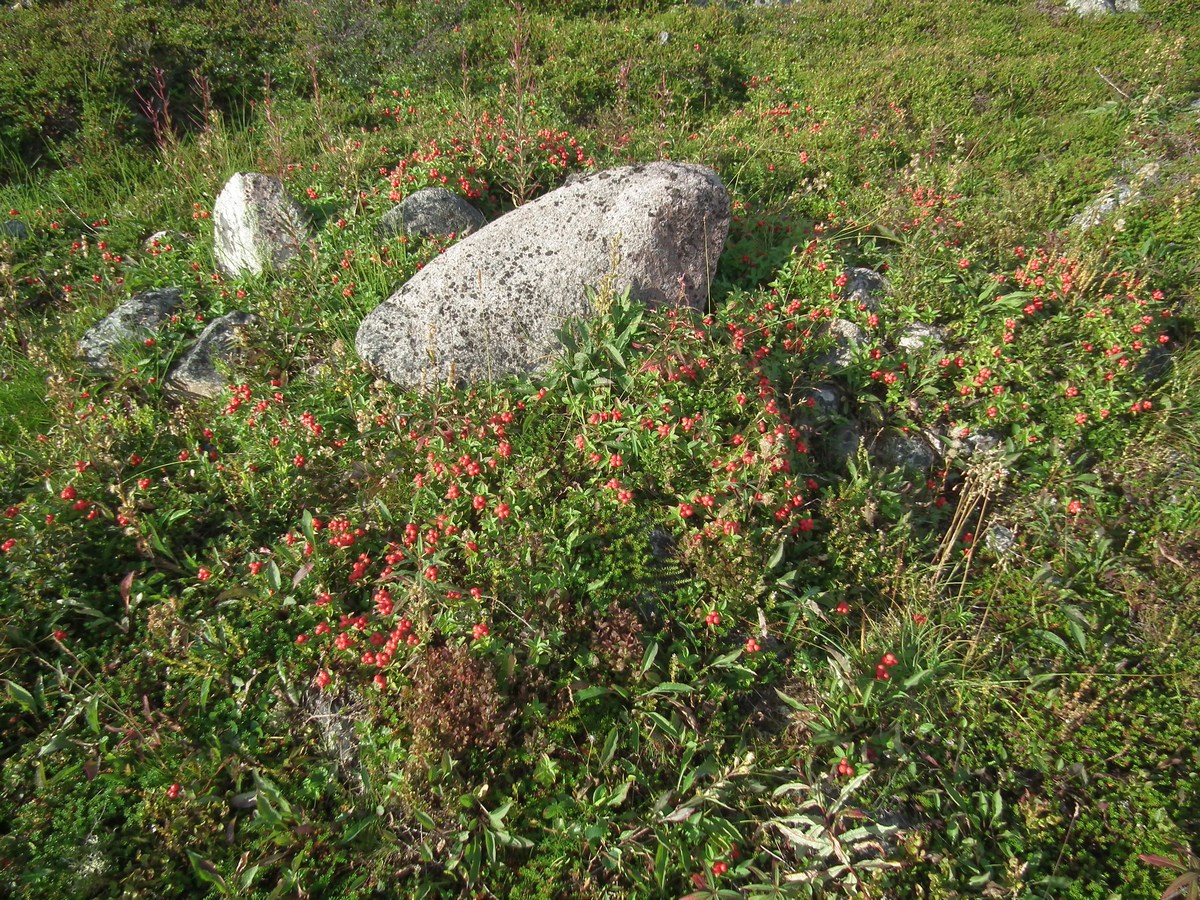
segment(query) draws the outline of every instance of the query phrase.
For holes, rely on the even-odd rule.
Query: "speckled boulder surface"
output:
[[[101,371],[109,371],[112,366],[112,353],[121,343],[149,336],[150,332],[162,325],[174,311],[181,301],[181,292],[177,287],[141,292],[122,304],[88,331],[78,342],[79,354],[94,368]]]
[[[461,197],[442,187],[430,187],[419,190],[407,197],[384,216],[380,224],[380,231],[386,235],[401,233],[420,237],[456,235],[463,237],[484,227],[486,219],[481,212]]]
[[[288,195],[279,179],[258,173],[237,173],[229,179],[216,201],[213,212],[214,234],[214,250],[220,267],[227,275],[260,274],[264,269],[284,267],[309,240],[309,222],[304,210]]]
[[[396,384],[412,387],[451,380],[462,383],[538,370],[552,360],[560,347],[558,332],[568,319],[590,314],[585,287],[598,284],[611,270],[614,244],[619,262],[614,286],[651,306],[685,304],[701,309],[731,222],[728,191],[713,171],[698,165],[661,162],[600,172],[550,193],[498,219],[438,257],[365,318],[355,339],[357,352]]]

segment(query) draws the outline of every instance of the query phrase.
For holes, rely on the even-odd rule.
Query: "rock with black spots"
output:
[[[415,192],[385,214],[380,224],[380,233],[386,236],[402,233],[412,236],[427,237],[466,236],[484,227],[487,223],[482,213],[464,199],[443,187],[428,187]]]
[[[561,351],[560,331],[570,320],[589,317],[594,311],[586,290],[603,282],[650,306],[687,306],[699,310],[707,305],[710,279],[724,245],[730,222],[730,199],[717,174],[700,165],[660,162],[595,173],[512,211],[441,254],[365,318],[358,331],[355,349],[390,381],[409,388],[447,382],[464,383],[543,370]]]

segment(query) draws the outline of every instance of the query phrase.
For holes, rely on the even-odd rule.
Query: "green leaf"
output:
[[[231,891],[214,864],[188,848],[187,854],[192,866],[193,871],[200,880],[215,885],[222,894],[228,895]]]
[[[602,346],[612,359],[615,364],[621,369],[627,368],[624,358],[618,349],[610,342],[605,341]]]
[[[1065,652],[1070,652],[1067,644],[1063,638],[1053,632],[1043,629],[1037,629],[1032,633],[1040,638],[1058,647]]]
[[[6,679],[5,683],[7,692],[11,699],[32,713],[38,714],[38,706],[34,697],[28,690],[12,681]]]
[[[302,528],[309,543],[315,547],[316,543],[313,526],[313,517],[310,511],[305,509],[302,516]]]
[[[656,641],[646,648],[639,671],[639,677],[645,675],[654,662],[659,650],[659,646]]]
[[[618,726],[614,726],[607,735],[601,755],[601,765],[608,765],[615,755],[619,734]]]
[[[775,688],[775,692],[780,700],[792,709],[797,710],[803,710],[804,706],[800,702],[779,690]]]
[[[694,688],[690,685],[672,682],[665,682],[655,686],[641,695],[643,697],[659,694],[676,694],[693,692]]]
[[[734,663],[742,654],[742,647],[735,650],[718,658],[711,663],[712,668],[735,668]],[[735,667],[739,669],[744,667]]]
[[[677,741],[682,739],[682,730],[665,717],[654,711],[646,711],[645,714],[659,731],[661,731],[669,737]]]
[[[98,734],[100,733],[100,727],[98,711],[99,700],[100,700],[99,694],[92,694],[89,698],[85,707],[85,713],[86,719],[92,731]]]
[[[266,571],[268,583],[273,590],[277,592],[281,589],[282,580],[280,571],[277,564],[273,560],[268,563]]]
[[[619,807],[625,801],[631,785],[631,782],[627,780],[620,785],[613,793],[606,802],[607,806],[613,808]]]
[[[583,702],[601,696],[610,692],[608,687],[600,685],[594,685],[582,689],[575,693],[575,702]]]

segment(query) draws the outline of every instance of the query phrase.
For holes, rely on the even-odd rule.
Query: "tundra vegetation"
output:
[[[1149,898],[1195,890],[1200,820],[1200,354],[1195,343],[1200,245],[1200,22],[1187,2],[1143,0],[1141,12],[1081,17],[1050,0],[823,0],[776,7],[630,0],[215,2],[30,2],[0,11],[0,893],[18,897],[928,897]],[[733,222],[705,310],[645,310],[605,282],[593,287],[594,318],[564,326],[562,356],[543,374],[414,393],[379,380],[353,352],[357,324],[449,242],[377,231],[392,205],[421,187],[444,185],[494,219],[584,171],[665,158],[714,168],[733,197]],[[233,173],[279,176],[316,229],[290,268],[241,278],[221,274],[213,251],[212,204]],[[172,393],[165,375],[209,321],[238,310],[255,316],[221,396],[201,400]],[[136,292],[174,287],[178,307],[97,371],[77,354],[83,334]],[[1087,226],[1075,216],[1123,183],[1127,202]],[[847,294],[846,271],[881,272],[887,290]],[[834,318],[864,335],[839,355]],[[901,343],[915,322],[940,329]]]

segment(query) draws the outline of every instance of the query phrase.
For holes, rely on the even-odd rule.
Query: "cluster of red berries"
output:
[[[837,769],[837,775],[845,777],[849,777],[855,775],[855,769],[850,763],[848,757],[843,757],[838,764]]]
[[[721,615],[716,611],[712,610],[705,616],[705,624],[715,627],[721,623]]]
[[[898,664],[899,660],[891,652],[887,652],[881,658],[880,663],[875,666],[875,678],[878,680],[886,680],[890,678],[889,668],[893,667]]]

